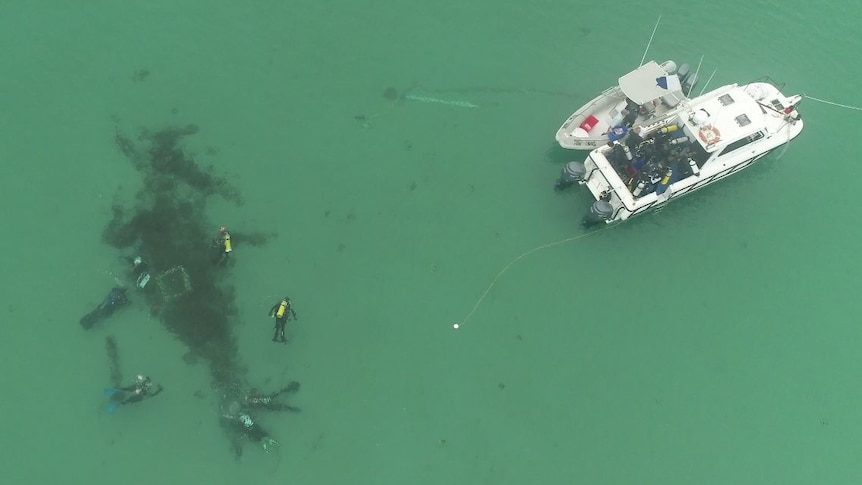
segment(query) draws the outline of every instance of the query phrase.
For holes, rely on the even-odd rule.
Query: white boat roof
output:
[[[709,151],[752,134],[764,128],[765,124],[764,109],[746,92],[744,88],[734,84],[725,86],[696,99],[691,105],[692,111],[703,110],[708,114],[708,121],[704,124],[719,129],[721,141],[713,146],[697,137],[701,145]],[[684,122],[692,133],[697,133],[701,126],[696,124],[691,120]]]
[[[642,105],[668,94],[672,91],[660,87],[657,83],[656,79],[668,75],[662,67],[654,61],[649,62],[619,78],[618,82],[621,89],[626,96],[637,104]]]

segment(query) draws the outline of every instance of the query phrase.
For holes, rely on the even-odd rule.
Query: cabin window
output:
[[[728,94],[724,94],[718,98],[719,102],[724,106],[727,106],[734,103],[734,99]]]
[[[764,137],[764,133],[761,131],[745,137],[728,145],[721,153],[722,156],[745,146]]]
[[[747,115],[743,114],[736,117],[735,120],[738,125],[738,126],[743,127],[749,125],[751,122]]]
[[[784,106],[783,105],[779,100],[776,99],[771,101],[771,103],[774,109],[778,111],[782,111],[784,110]]]

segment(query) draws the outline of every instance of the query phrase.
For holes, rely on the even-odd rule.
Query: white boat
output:
[[[802,132],[803,124],[797,108],[802,95],[785,96],[772,82],[760,81],[744,85],[733,84],[724,86],[692,99],[682,100],[676,108],[645,123],[634,125],[624,138],[603,145],[591,151],[584,162],[568,162],[556,186],[561,189],[577,183],[587,187],[596,200],[583,220],[586,225],[619,222],[664,205],[670,201],[722,179],[747,167],[773,150],[787,143]]]
[[[556,133],[556,139],[560,146],[566,149],[589,150],[605,144],[609,141],[607,133],[612,128],[622,123],[630,125],[663,116],[678,107],[679,103],[687,99],[686,95],[697,81],[697,73],[690,73],[688,65],[684,63],[678,70],[674,61],[667,61],[661,65],[653,61],[649,62],[619,78],[617,85],[607,89],[569,116]],[[657,84],[656,79],[668,76],[676,76],[676,89],[663,88]]]

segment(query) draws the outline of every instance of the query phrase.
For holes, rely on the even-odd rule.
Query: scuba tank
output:
[[[673,132],[678,130],[679,126],[676,124],[672,124],[664,127],[659,130],[660,135],[661,134],[665,134]]]
[[[635,198],[639,197],[644,191],[646,188],[646,183],[644,180],[640,180],[635,188],[632,193]]]
[[[631,150],[628,145],[622,145],[624,151],[625,157],[628,162],[632,162],[633,156]]]
[[[695,160],[689,158],[689,165],[694,176],[699,176],[700,172],[700,170]]]
[[[555,185],[555,190],[560,191],[576,183],[577,182],[584,181],[586,172],[584,164],[580,162],[568,162],[563,169],[559,178]]]
[[[670,184],[671,177],[673,172],[671,168],[668,168],[664,176],[661,180],[656,187],[656,194],[663,194],[667,189]]]

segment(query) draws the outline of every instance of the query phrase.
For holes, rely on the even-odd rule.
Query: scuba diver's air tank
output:
[[[691,169],[693,175],[698,176],[700,175],[700,170],[695,160],[689,158],[689,165]]]
[[[676,124],[672,124],[664,127],[659,130],[660,135],[661,134],[666,134],[674,132],[678,130],[679,126]]]
[[[634,189],[632,193],[635,198],[637,198],[641,196],[645,190],[647,185],[645,181],[644,180],[640,180]]]
[[[656,194],[663,194],[667,189],[670,184],[670,181],[672,177],[673,172],[671,168],[668,168],[664,176],[656,186]]]

